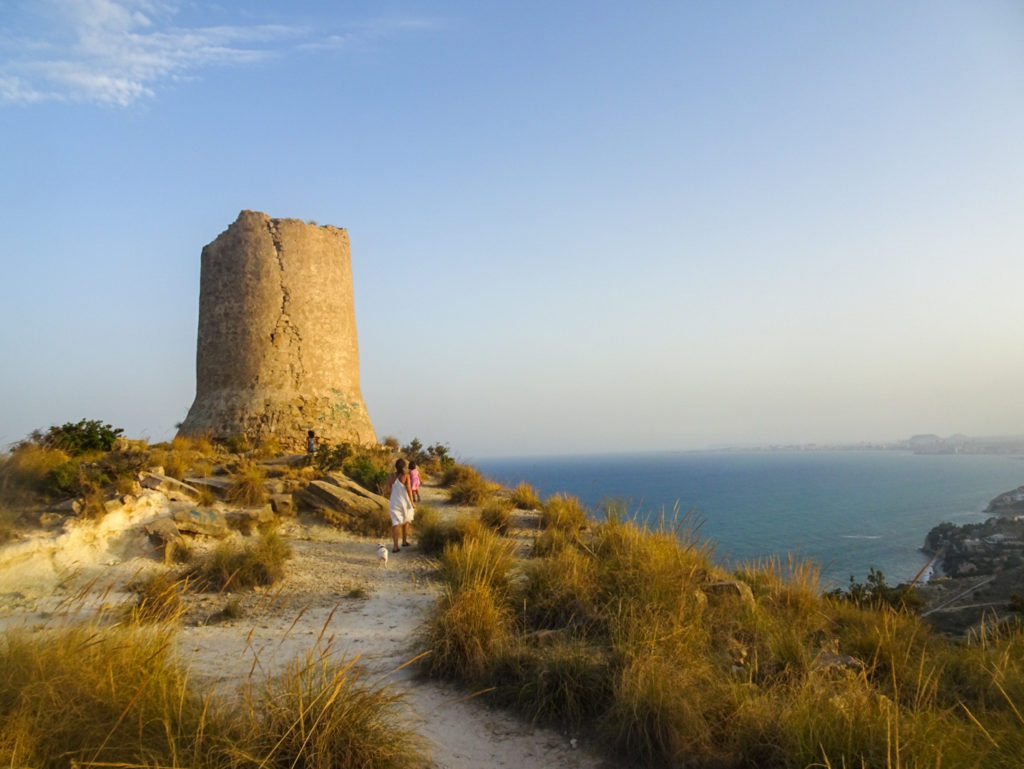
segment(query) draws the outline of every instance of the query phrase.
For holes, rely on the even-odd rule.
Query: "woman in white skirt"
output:
[[[408,547],[410,529],[415,513],[412,497],[411,481],[407,466],[406,460],[400,458],[395,462],[396,472],[389,476],[385,489],[385,494],[389,499],[389,513],[391,521],[394,547],[393,552],[400,552],[399,541],[401,534],[401,547]]]

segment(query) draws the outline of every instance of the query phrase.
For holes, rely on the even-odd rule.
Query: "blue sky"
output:
[[[1018,2],[313,2],[194,2],[170,0],[0,0],[0,260],[1,444],[54,424],[96,417],[154,441],[169,438],[193,400],[200,250],[247,208],[346,228],[351,238],[363,394],[378,434],[447,442],[462,456],[691,448],[740,443],[883,440],[920,433],[1024,434],[1024,6]]]

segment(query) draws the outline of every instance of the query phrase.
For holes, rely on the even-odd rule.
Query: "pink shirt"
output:
[[[418,469],[412,469],[410,472],[410,484],[412,491],[417,491],[421,484],[420,477]]]

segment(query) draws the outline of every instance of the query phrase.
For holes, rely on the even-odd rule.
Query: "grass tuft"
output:
[[[476,583],[458,588],[446,587],[421,637],[421,643],[430,653],[424,657],[421,664],[426,673],[472,684],[482,682],[486,677],[494,661],[505,651],[510,637],[511,613],[488,584]]]
[[[448,545],[460,543],[468,537],[478,535],[483,528],[478,518],[468,515],[461,515],[453,521],[442,521],[436,509],[427,505],[422,505],[417,508],[415,522],[417,543],[425,555],[439,556]]]
[[[541,518],[541,526],[546,529],[556,529],[570,533],[579,531],[584,528],[587,522],[587,511],[577,497],[557,494],[549,498],[543,506]]]
[[[339,767],[368,767],[391,769],[426,766],[424,741],[410,729],[408,720],[399,709],[404,697],[388,687],[367,684],[362,673],[350,659],[332,663],[329,650],[315,650],[288,665],[284,673],[265,687],[262,695],[250,700],[249,712],[253,714],[255,753],[265,757],[261,765],[315,769],[335,769]]]
[[[188,586],[188,579],[181,579],[170,572],[160,572],[144,579],[133,586],[138,598],[127,610],[127,620],[132,623],[148,623],[175,622],[179,620],[185,611],[185,603],[182,597]]]
[[[189,573],[203,588],[213,590],[241,590],[272,584],[284,576],[285,563],[292,555],[291,549],[276,532],[271,531],[263,534],[256,543],[241,546],[229,540],[219,544],[208,559],[192,568]]]
[[[540,510],[542,506],[539,496],[533,486],[525,482],[521,482],[510,492],[510,498],[515,508],[526,510]]]
[[[510,527],[513,505],[508,499],[498,498],[493,498],[484,505],[480,512],[479,519],[482,524],[502,535],[507,534]]]
[[[264,485],[265,477],[265,472],[260,466],[253,462],[243,462],[234,475],[232,484],[228,489],[225,495],[226,501],[232,504],[247,506],[255,506],[265,503],[268,496]]]
[[[494,486],[480,474],[469,467],[470,472],[460,472],[457,478],[449,487],[449,502],[457,505],[478,506],[482,505],[490,498],[494,491]]]
[[[33,633],[8,630],[0,649],[0,759],[4,766],[30,766],[45,769],[72,766],[210,766],[208,758],[227,731],[197,692],[191,689],[183,672],[177,668],[172,657],[172,631],[167,627],[75,625]]]

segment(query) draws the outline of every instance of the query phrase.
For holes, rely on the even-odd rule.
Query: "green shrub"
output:
[[[356,452],[351,443],[344,442],[335,446],[330,445],[327,441],[321,440],[312,458],[312,465],[321,472],[332,472],[341,470],[348,459]]]
[[[0,504],[0,544],[10,541],[15,537],[16,525],[20,516],[18,512]]]
[[[81,462],[74,460],[69,460],[52,468],[46,477],[45,486],[46,491],[53,495],[69,495],[78,491]]]
[[[852,574],[849,579],[849,587],[845,590],[838,588],[829,592],[830,596],[839,600],[846,600],[860,606],[866,606],[902,608],[913,610],[919,609],[924,603],[916,589],[909,585],[889,586],[886,582],[883,572],[871,567],[864,583],[856,582]]]
[[[249,437],[244,434],[239,434],[228,437],[224,441],[224,445],[227,450],[233,454],[244,454],[252,451],[252,443]]]
[[[550,724],[573,731],[589,728],[598,717],[607,710],[612,701],[611,679],[609,675],[610,659],[600,648],[572,639],[551,641],[541,638],[536,643],[519,645],[497,657],[490,672],[489,681],[495,690],[488,696],[491,701],[513,709],[532,722]]]
[[[362,451],[348,458],[343,465],[343,472],[350,478],[365,488],[376,493],[381,493],[386,483],[391,470],[390,454],[376,451]]]
[[[62,450],[72,456],[76,456],[95,451],[109,452],[113,447],[116,440],[124,431],[120,428],[115,428],[98,420],[87,420],[83,419],[76,423],[66,423],[59,427],[53,426],[44,434],[39,436],[38,442],[49,448]]]

